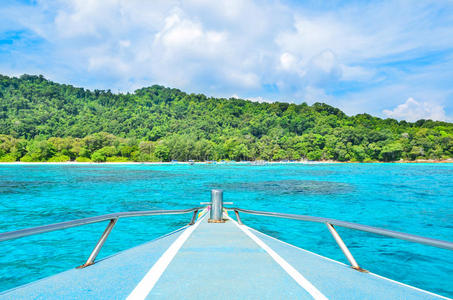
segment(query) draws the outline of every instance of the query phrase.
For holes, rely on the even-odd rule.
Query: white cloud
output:
[[[296,14],[293,29],[286,29],[279,34],[276,41],[281,48],[306,58],[310,58],[316,56],[329,49],[338,55],[344,58],[350,58],[357,55],[363,56],[360,50],[366,47],[373,42],[373,38],[362,33],[351,24],[339,20],[329,16],[315,17]]]
[[[125,48],[129,47],[131,46],[131,42],[128,40],[120,40],[119,42],[119,46]]]
[[[266,99],[262,97],[258,96],[260,97],[249,97],[244,99],[246,99],[257,102],[264,103],[272,103],[276,101],[274,100]]]
[[[440,121],[446,121],[447,119],[443,106],[431,103],[425,102],[418,102],[412,98],[408,98],[406,102],[397,106],[392,110],[384,110],[383,113],[389,117],[398,119],[402,119],[413,122],[422,119],[428,119]]]
[[[238,87],[255,88],[259,87],[259,79],[257,75],[253,73],[242,73],[233,71],[228,73],[226,78],[231,82],[235,83]]]
[[[342,64],[338,67],[341,69],[341,79],[347,81],[368,81],[373,80],[373,76],[374,77],[376,72],[374,70],[370,70],[363,67],[357,66],[350,66]]]
[[[291,53],[285,52],[280,57],[280,63],[283,70],[285,70],[290,71],[295,69],[299,63],[297,58],[293,55]]]
[[[306,102],[311,104],[317,102],[329,102],[330,98],[325,92],[323,89],[315,87],[316,86],[308,86],[301,92],[301,96]]]

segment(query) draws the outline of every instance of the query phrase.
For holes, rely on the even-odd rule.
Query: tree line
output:
[[[24,75],[17,77],[0,76],[0,161],[22,161],[27,162],[50,161],[93,161],[98,162],[196,160],[291,160],[384,161],[427,159],[444,159],[453,157],[453,123],[422,120],[413,123],[391,119],[382,119],[366,114],[348,116],[338,109],[323,103],[308,104],[272,103],[260,103],[234,98],[229,99],[208,97],[201,94],[188,94],[178,90],[155,85],[137,90],[133,93],[114,94],[109,90],[89,90],[52,82],[41,76]]]

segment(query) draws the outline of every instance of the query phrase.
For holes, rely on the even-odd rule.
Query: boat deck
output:
[[[189,226],[156,240],[117,254],[83,269],[74,269],[1,293],[0,299],[206,299],[381,299],[439,299],[443,297],[369,273],[358,272],[343,264],[293,246],[268,236],[230,219],[224,223],[208,223],[206,216],[198,220],[195,225]]]

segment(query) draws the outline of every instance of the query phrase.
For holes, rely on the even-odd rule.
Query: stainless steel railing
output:
[[[353,268],[360,271],[367,271],[360,267],[334,227],[338,226],[371,233],[436,247],[451,250],[453,250],[453,242],[439,240],[396,231],[333,219],[306,215],[300,215],[261,211],[250,210],[233,207],[225,209],[234,211],[239,224],[243,224],[239,215],[240,212],[256,215],[298,220],[325,224]],[[206,207],[196,207],[190,209],[172,210],[138,211],[124,212],[109,214],[64,222],[19,230],[10,232],[0,233],[0,241],[5,241],[38,234],[48,232],[105,221],[110,221],[86,262],[78,268],[82,268],[93,264],[97,256],[111,231],[119,218],[160,215],[184,214],[194,212],[189,225],[193,225],[196,219],[198,211]],[[215,214],[211,214],[211,219],[213,215],[222,215],[223,205],[211,206],[220,211]],[[213,200],[208,204],[212,204],[216,199],[223,203],[222,193],[216,193],[220,196]]]
[[[107,226],[86,262],[77,268],[83,268],[93,264],[97,256],[111,231],[119,218],[135,217],[142,216],[166,215],[183,214],[193,212],[193,214],[189,225],[194,225],[198,211],[205,207],[194,207],[196,208],[177,210],[164,210],[142,211],[137,211],[123,212],[108,214],[92,217],[58,223],[23,229],[15,231],[0,233],[0,241],[5,241],[38,234],[48,232],[59,230],[90,224],[97,223],[108,220],[109,222]]]
[[[334,219],[304,215],[289,214],[272,212],[250,210],[233,207],[225,209],[234,211],[239,224],[243,224],[239,215],[239,212],[256,215],[281,218],[320,223],[325,224],[348,260],[353,268],[360,271],[367,271],[360,267],[334,227],[334,225],[375,234],[399,239],[450,250],[453,250],[453,242],[446,241],[424,237],[416,235],[370,226],[349,222]]]

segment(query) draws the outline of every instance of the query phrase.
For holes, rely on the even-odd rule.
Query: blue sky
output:
[[[93,89],[110,89],[115,92],[132,91],[141,87],[156,84],[179,88],[188,92],[202,93],[212,96],[245,98],[258,101],[324,102],[340,108],[350,115],[364,112],[379,116],[413,121],[422,118],[453,121],[453,4],[452,0],[438,1],[305,1],[195,0],[180,1],[100,0],[11,1],[0,0],[0,73],[5,75],[40,74],[55,81]]]

